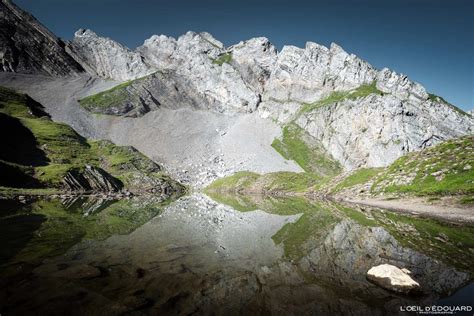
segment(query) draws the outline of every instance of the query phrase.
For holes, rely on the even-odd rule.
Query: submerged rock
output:
[[[419,283],[414,280],[406,273],[405,269],[399,269],[398,267],[388,264],[382,264],[371,268],[367,273],[367,279],[384,288],[393,291],[406,294],[412,293],[420,291],[420,287]]]

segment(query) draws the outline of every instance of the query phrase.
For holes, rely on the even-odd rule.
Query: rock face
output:
[[[177,39],[161,35],[153,36],[133,52],[110,40],[101,38],[91,31],[78,31],[72,45],[83,59],[94,59],[93,67],[98,75],[119,80],[126,80],[155,71],[152,75],[134,81],[127,86],[113,93],[122,97],[109,97],[116,103],[110,106],[92,102],[87,104],[86,108],[97,113],[133,116],[139,116],[162,107],[174,109],[185,107],[229,113],[258,111],[261,116],[270,118],[284,124],[293,121],[310,135],[335,159],[347,169],[386,166],[407,152],[418,150],[443,140],[472,133],[474,129],[474,119],[439,98],[431,98],[420,84],[410,81],[407,77],[385,68],[379,71],[353,54],[349,54],[334,43],[328,48],[309,41],[304,49],[286,45],[280,53],[266,38],[255,38],[226,48],[209,34],[189,32]],[[336,93],[343,93],[371,85],[379,92],[329,102],[302,113],[303,104],[320,102]],[[96,52],[115,51],[119,48],[120,52],[112,54]],[[103,72],[104,68],[116,71]]]
[[[82,72],[82,67],[66,52],[64,43],[37,21],[34,17],[20,9],[9,0],[1,0],[0,5],[0,70],[7,72],[14,72],[29,73],[45,75],[60,76],[73,75]]]
[[[371,268],[367,273],[367,278],[371,281],[380,286],[386,289],[393,291],[407,294],[413,292],[419,291],[420,287],[419,283],[414,280],[406,273],[407,269],[399,269],[398,267],[388,264],[383,264]]]
[[[100,37],[90,30],[78,30],[70,46],[78,60],[86,69],[90,69],[93,74],[120,81],[130,80],[160,71],[171,74],[164,84],[162,76],[151,76],[145,81],[141,80],[133,85],[138,90],[155,95],[163,94],[164,85],[175,88],[175,97],[179,94],[185,94],[187,98],[183,105],[199,103],[199,107],[222,112],[253,112],[257,107],[261,97],[251,88],[236,69],[230,65],[232,61],[231,52],[227,51],[222,44],[207,33],[199,33],[189,32],[177,39],[164,36],[154,36],[147,40],[136,51],[132,51],[109,39]],[[126,113],[132,110],[137,113],[142,113],[147,107],[151,109],[156,108],[156,102],[152,99],[138,99],[131,103],[118,102],[120,108],[127,108]],[[181,99],[175,98],[172,103],[180,105]],[[171,91],[164,91],[165,96]],[[162,82],[152,83],[156,80]]]
[[[149,66],[144,63],[140,54],[131,51],[122,45],[110,39],[100,37],[90,30],[79,29],[75,34],[74,40],[68,47],[72,54],[87,71],[95,75],[120,81],[124,81],[144,76],[153,71]]]
[[[68,190],[74,191],[97,192],[116,192],[122,189],[123,185],[120,181],[109,174],[100,168],[87,165],[83,170],[79,170],[75,169],[68,172],[64,178],[63,182],[65,186]]]
[[[454,110],[446,104],[429,100],[403,100],[395,95],[389,94],[379,95],[371,94],[371,95],[353,100],[348,99],[315,109],[303,115],[297,119],[296,123],[321,142],[326,149],[348,170],[360,167],[379,167],[386,166],[401,156],[409,152],[419,150],[438,143],[444,140],[464,135],[468,135],[474,133],[474,122],[472,117]]]
[[[365,83],[370,83],[375,80],[377,72],[371,65],[352,54],[349,54],[340,47],[333,43],[330,48],[312,42],[308,42],[304,49],[292,46],[285,46],[279,54],[268,81],[265,87],[265,92],[263,100],[267,101],[276,100],[280,102],[288,101],[307,102],[313,102],[320,99],[333,91],[343,91],[355,88]]]

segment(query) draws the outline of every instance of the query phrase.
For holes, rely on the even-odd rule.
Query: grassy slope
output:
[[[205,190],[207,193],[220,192],[218,193],[233,192],[260,193],[303,193],[309,188],[319,185],[323,181],[322,177],[309,173],[279,172],[270,173],[262,175],[250,172],[238,172],[231,176],[219,179],[210,184]]]
[[[323,176],[331,177],[339,174],[342,170],[341,165],[335,160],[327,154],[323,147],[300,127],[295,122],[299,117],[305,113],[310,112],[318,108],[332,104],[347,99],[353,100],[373,94],[377,94],[382,95],[383,93],[376,88],[376,82],[369,84],[363,85],[354,90],[342,92],[335,92],[324,99],[313,103],[308,103],[303,105],[293,121],[283,127],[282,138],[273,140],[272,147],[286,159],[294,160],[297,163],[307,172]]]
[[[275,139],[272,144],[272,147],[286,159],[290,159],[295,161],[299,165],[307,172],[328,176],[332,176],[340,173],[342,169],[339,163],[330,157],[322,147],[305,140],[311,137],[300,127],[294,123],[290,123],[283,128],[283,134],[281,139]]]
[[[348,176],[339,180],[335,183],[326,178],[320,177],[310,173],[302,173],[280,172],[263,175],[245,172],[239,172],[230,177],[217,180],[208,187],[207,191],[222,192],[242,192],[301,193],[324,190],[330,187],[331,193],[336,193],[355,186],[367,184],[371,186],[371,194],[389,193],[398,194],[408,194],[420,196],[457,195],[467,195],[463,200],[466,204],[473,202],[472,196],[474,192],[474,136],[468,136],[450,140],[418,152],[410,153],[400,158],[387,168],[366,168],[357,170]]]
[[[159,167],[139,152],[129,147],[119,147],[108,141],[89,141],[78,134],[68,125],[54,122],[46,117],[35,117],[26,105],[26,96],[4,88],[0,88],[0,112],[18,119],[21,123],[31,131],[37,142],[38,147],[46,154],[48,161],[47,165],[34,167],[34,176],[46,187],[60,188],[62,184],[62,179],[68,171],[74,168],[82,168],[87,164],[100,167],[104,169],[127,184],[129,173],[139,170],[147,171],[153,177],[169,179],[159,171]],[[27,165],[23,168],[32,168]],[[11,164],[15,162],[5,162]]]
[[[130,86],[134,81],[132,80],[118,85],[110,89],[84,98],[79,101],[80,105],[86,109],[91,111],[103,108],[110,108],[127,100],[132,96],[127,92],[126,88]]]
[[[372,192],[410,193],[421,195],[467,194],[474,194],[474,135],[450,140],[418,152],[410,153],[398,159],[381,173],[377,177],[372,187]]]
[[[300,114],[310,112],[318,108],[322,107],[342,101],[347,99],[354,100],[358,98],[365,97],[371,94],[383,95],[383,92],[382,92],[376,88],[376,83],[375,81],[370,84],[361,85],[361,86],[353,90],[347,91],[338,91],[334,92],[326,98],[322,100],[312,103],[308,103],[304,104],[300,111]]]

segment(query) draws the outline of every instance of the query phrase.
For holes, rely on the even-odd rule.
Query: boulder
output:
[[[395,292],[407,294],[421,291],[419,283],[412,279],[409,274],[397,267],[389,264],[382,264],[371,268],[367,273],[367,279],[375,284],[384,288]]]

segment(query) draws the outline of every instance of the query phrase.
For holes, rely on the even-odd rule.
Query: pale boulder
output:
[[[395,266],[388,264],[382,264],[371,268],[367,273],[367,279],[380,286],[388,290],[392,291],[406,294],[420,291],[420,284],[411,278],[410,275],[405,272],[406,269],[401,269]]]

